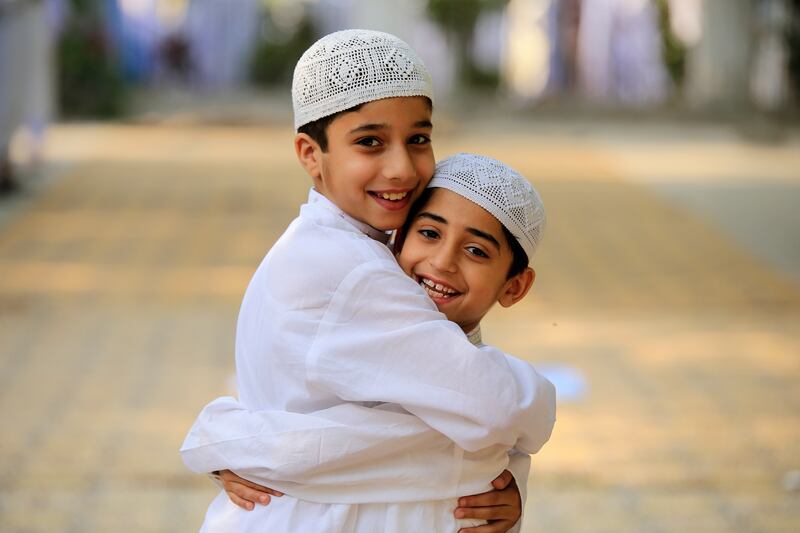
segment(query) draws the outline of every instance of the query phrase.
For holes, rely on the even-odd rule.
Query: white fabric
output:
[[[530,260],[542,238],[546,220],[543,203],[537,191],[524,177],[500,161],[485,156],[463,153],[459,153],[442,160],[437,164],[434,176],[428,186],[448,189],[479,205],[501,222],[517,240]]]
[[[181,451],[184,461],[195,473],[231,469],[254,482],[291,492],[301,489],[307,501],[361,502],[349,509],[337,507],[339,513],[353,513],[356,507],[360,516],[392,515],[428,516],[432,513],[446,524],[455,504],[439,500],[441,494],[453,489],[455,457],[461,455],[467,470],[480,477],[481,468],[492,473],[496,463],[485,460],[495,453],[494,448],[486,453],[464,453],[445,437],[397,406],[384,404],[370,408],[349,402],[323,411],[301,414],[272,411],[249,411],[231,397],[217,399],[204,408],[191,430]],[[507,467],[517,482],[524,511],[530,467],[530,455],[511,449]],[[237,510],[220,498],[214,502],[210,516],[222,515],[218,523],[230,527],[228,520],[240,520]],[[313,512],[318,524],[330,519],[327,506],[303,506],[303,512]],[[411,502],[407,505],[380,506],[363,504],[394,500],[420,499],[426,496],[434,502]],[[472,344],[481,345],[480,327],[468,334]],[[522,523],[521,518],[509,532],[518,533]],[[478,525],[477,521],[462,521],[460,525]],[[211,479],[222,489],[220,482],[213,474]],[[277,479],[291,479],[291,482],[272,482]],[[376,485],[384,489],[377,493],[372,490]],[[463,489],[457,489],[456,494],[466,494]]]
[[[370,101],[393,97],[425,96],[433,101],[432,81],[425,65],[412,48],[403,41],[390,34],[376,31],[352,29],[332,33],[315,42],[299,59],[294,71],[292,90],[295,129],[316,120]]]
[[[489,490],[489,482],[509,464],[506,450],[515,445],[526,453],[536,451],[548,439],[554,420],[554,389],[527,364],[488,347],[474,348],[459,329],[438,312],[423,291],[399,269],[387,247],[365,235],[361,227],[313,190],[308,203],[260,265],[244,298],[237,333],[237,367],[241,406],[231,399],[219,399],[206,408],[184,443],[182,454],[188,466],[199,473],[227,467],[246,477],[286,492],[267,507],[248,512],[236,508],[223,493],[208,508],[206,531],[447,531],[469,524],[454,520],[455,497]]]
[[[462,527],[472,527],[485,524],[485,521],[472,519],[454,520],[455,502],[437,500],[420,502],[380,503],[352,505],[342,504],[320,504],[285,496],[273,499],[267,507],[258,505],[251,511],[244,511],[231,502],[225,492],[221,491],[211,503],[200,533],[261,532],[343,532],[354,533],[367,532],[404,533],[420,531],[436,533],[448,533],[457,531]],[[530,457],[526,454],[513,454],[510,459],[509,469],[518,482],[523,512],[526,504],[527,492],[526,482],[530,466]],[[522,518],[507,533],[520,533]]]

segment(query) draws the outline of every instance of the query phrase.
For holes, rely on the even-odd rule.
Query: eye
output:
[[[380,144],[380,140],[376,137],[365,137],[357,140],[356,144],[367,147],[378,147]]]
[[[431,141],[429,136],[422,134],[418,134],[412,136],[409,140],[409,144],[416,144],[420,145],[429,144]]]
[[[432,239],[436,239],[439,237],[439,233],[434,230],[430,229],[421,229],[417,232],[424,237],[424,238],[434,240]]]
[[[466,249],[469,253],[478,257],[485,258],[489,258],[489,255],[484,251],[480,248],[476,246],[468,246]]]

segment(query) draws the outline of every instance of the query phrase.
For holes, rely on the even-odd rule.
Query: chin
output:
[[[369,224],[374,228],[383,231],[393,231],[401,227],[406,219],[403,218],[396,221],[392,221],[382,220],[373,224]]]

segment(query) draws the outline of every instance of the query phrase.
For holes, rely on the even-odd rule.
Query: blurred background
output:
[[[183,468],[177,449],[198,411],[213,397],[233,393],[233,342],[238,306],[252,271],[304,202],[310,182],[293,158],[289,85],[295,62],[306,47],[329,31],[358,27],[394,32],[418,50],[435,78],[435,155],[471,150],[501,159],[527,176],[542,193],[548,213],[548,232],[534,263],[538,277],[531,295],[514,308],[493,310],[483,325],[485,340],[534,363],[559,389],[559,420],[551,442],[534,458],[524,532],[800,532],[800,44],[800,1],[785,0],[0,0],[0,423],[0,531],[196,531],[216,488]]]

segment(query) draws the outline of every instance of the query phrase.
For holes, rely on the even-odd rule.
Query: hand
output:
[[[224,489],[231,501],[238,506],[248,511],[254,509],[255,503],[266,505],[270,504],[271,496],[281,497],[283,493],[267,487],[262,486],[242,478],[229,470],[223,470],[219,474]]]
[[[492,483],[494,490],[476,495],[459,498],[459,506],[454,513],[456,518],[473,518],[486,520],[488,524],[476,527],[459,529],[459,533],[505,533],[515,525],[520,518],[522,513],[520,493],[512,474],[508,470],[504,470]]]

